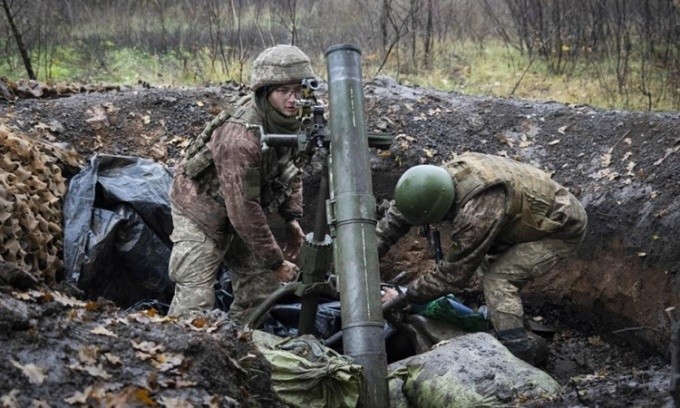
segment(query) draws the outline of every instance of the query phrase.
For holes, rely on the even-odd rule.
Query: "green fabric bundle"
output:
[[[266,359],[272,364],[271,374],[274,389],[283,402],[293,407],[313,408],[356,407],[363,383],[363,370],[361,366],[353,363],[350,357],[342,355],[331,349],[324,346],[310,334],[293,338],[283,339],[265,332],[254,331],[253,340]]]

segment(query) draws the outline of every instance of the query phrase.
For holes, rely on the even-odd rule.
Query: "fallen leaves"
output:
[[[106,371],[101,363],[94,365],[84,365],[76,363],[68,365],[68,368],[75,371],[83,372],[93,377],[100,378],[104,380],[108,380],[111,379],[111,375]]]
[[[138,342],[132,341],[132,345],[135,350],[138,350],[136,354],[142,361],[148,361],[161,372],[166,372],[181,366],[185,357],[180,353],[164,353],[165,347],[162,345],[147,341]]]
[[[18,368],[22,373],[23,375],[27,377],[30,383],[38,385],[42,384],[46,377],[46,369],[31,363],[23,365],[11,358],[10,361],[14,367]]]
[[[81,301],[72,297],[61,293],[56,291],[51,292],[53,300],[63,305],[71,307],[86,307],[86,302]]]
[[[665,152],[663,157],[660,158],[653,163],[654,167],[659,165],[672,154],[680,149],[680,146],[676,146],[673,148],[666,148]]]
[[[91,332],[89,333],[106,336],[113,337],[117,337],[117,335],[103,326],[98,326],[89,331]]]

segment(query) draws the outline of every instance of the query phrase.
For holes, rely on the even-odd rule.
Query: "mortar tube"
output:
[[[361,407],[389,407],[389,391],[387,381],[387,360],[385,351],[384,326],[380,297],[380,283],[376,231],[375,199],[373,195],[364,105],[360,49],[353,45],[342,44],[328,48],[326,52],[330,109],[330,180],[329,221],[334,238],[334,262],[340,290],[343,343],[344,353],[353,358],[356,363],[363,366],[365,382],[359,401]]]

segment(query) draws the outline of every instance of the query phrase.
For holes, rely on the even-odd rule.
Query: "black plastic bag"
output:
[[[126,156],[94,155],[87,166],[71,179],[64,205],[64,257],[67,281],[74,283],[92,299],[101,296],[111,300],[122,307],[127,307],[143,299],[156,299],[163,302],[169,302],[173,293],[173,285],[168,276],[168,264],[172,245],[169,236],[172,231],[172,220],[168,193],[172,179],[171,171],[162,165],[147,159]]]

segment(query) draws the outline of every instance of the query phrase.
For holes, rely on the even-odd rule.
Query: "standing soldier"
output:
[[[410,168],[400,178],[395,189],[394,200],[377,226],[378,245],[381,256],[409,230],[411,225],[420,225],[442,221],[451,223],[451,248],[435,268],[410,282],[405,298],[414,303],[423,303],[452,292],[465,286],[475,270],[480,278],[491,322],[498,338],[513,354],[532,364],[541,364],[547,356],[547,342],[541,337],[525,330],[522,303],[519,292],[528,281],[544,274],[578,247],[586,232],[587,216],[580,202],[567,189],[551,179],[549,175],[529,165],[498,156],[467,152],[440,166],[421,165]],[[398,294],[394,289],[387,289],[383,302],[394,299]]]
[[[178,167],[171,191],[171,199],[174,228],[171,238],[174,243],[169,266],[169,276],[175,283],[175,293],[169,309],[169,315],[185,316],[192,312],[214,308],[214,286],[219,265],[224,262],[230,271],[234,297],[229,313],[230,317],[240,323],[270,294],[283,283],[294,279],[297,268],[295,262],[305,236],[297,220],[302,214],[302,182],[299,169],[293,164],[297,149],[289,147],[263,148],[260,139],[260,129],[267,133],[295,134],[300,128],[295,100],[301,98],[301,80],[316,77],[308,57],[295,46],[279,45],[263,51],[253,62],[251,81],[252,95],[219,127],[213,131],[202,149],[193,149]],[[279,246],[268,224],[268,215],[278,213],[286,222],[287,243],[283,248]],[[195,171],[196,163],[208,162],[205,170]]]

